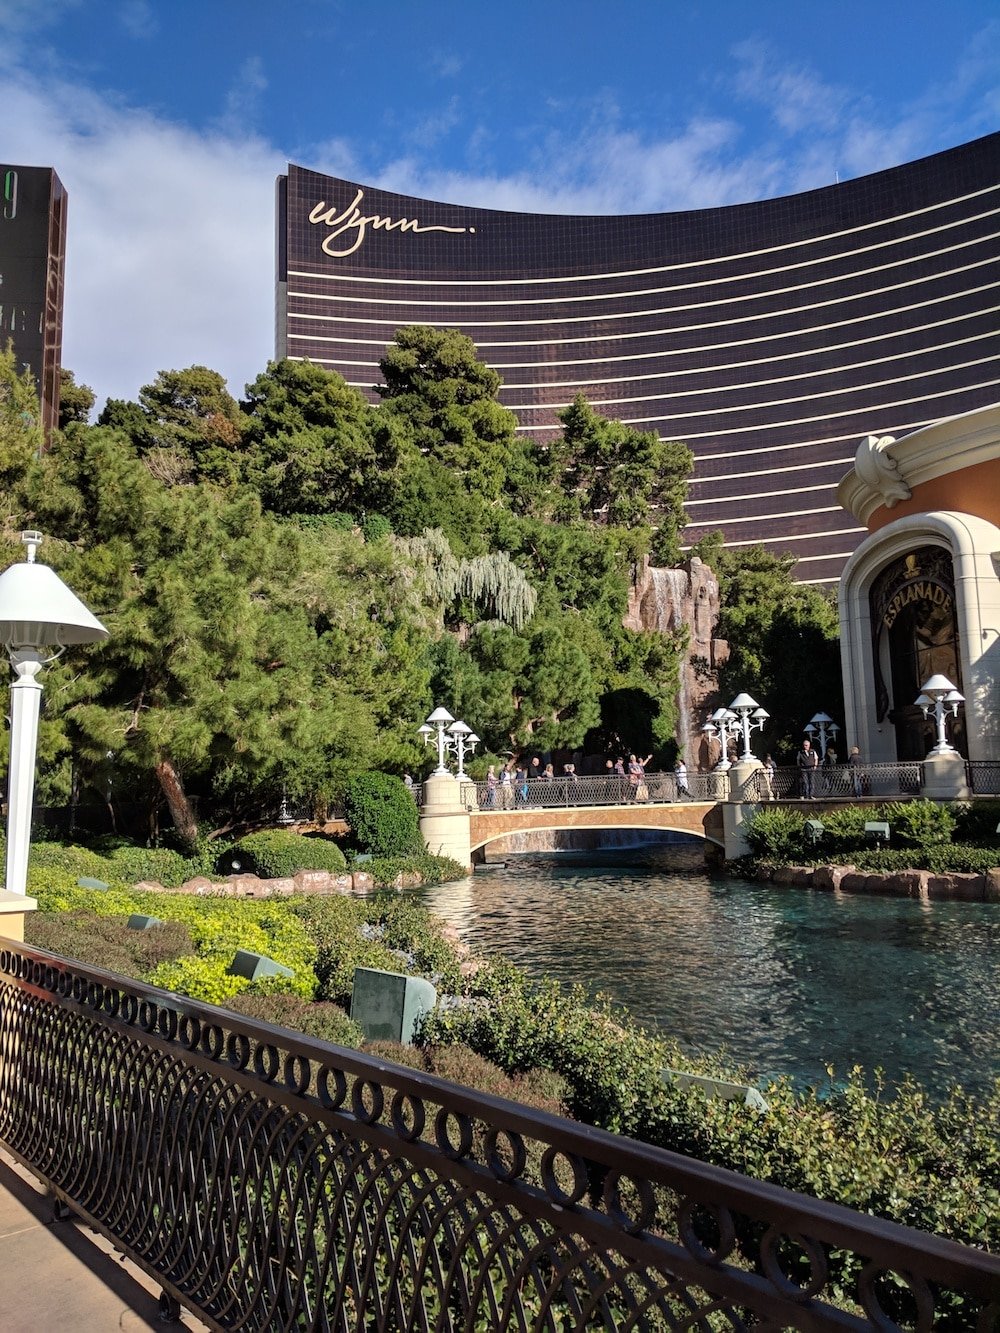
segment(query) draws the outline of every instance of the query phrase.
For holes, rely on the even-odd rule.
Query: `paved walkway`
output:
[[[4,1153],[0,1151],[0,1328],[5,1333],[110,1333],[140,1330],[204,1330],[208,1327],[186,1312],[179,1323],[161,1323],[158,1318],[159,1286],[112,1248],[111,1244],[78,1220],[54,1220],[51,1203],[36,1180]]]

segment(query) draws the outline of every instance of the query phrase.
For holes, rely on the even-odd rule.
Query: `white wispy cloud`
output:
[[[223,114],[216,120],[216,128],[224,134],[238,139],[257,123],[261,100],[268,87],[263,60],[257,55],[247,58],[241,65],[234,80],[227,89]]]
[[[69,193],[64,342],[64,363],[97,391],[99,405],[106,396],[131,398],[161,370],[203,363],[223,373],[237,395],[273,354],[274,303],[273,252],[274,179],[287,163],[274,148],[256,139],[196,133],[131,108],[112,105],[77,85],[50,86],[41,92],[34,81],[3,77],[5,160],[21,165],[54,165]]]
[[[140,40],[148,40],[154,37],[159,30],[159,19],[149,0],[125,0],[119,12],[120,21],[130,36]]]

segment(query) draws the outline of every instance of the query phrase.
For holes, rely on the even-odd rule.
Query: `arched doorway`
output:
[[[915,702],[924,681],[940,672],[963,691],[952,555],[948,549],[935,545],[921,545],[892,561],[875,579],[869,591],[877,723],[887,719],[895,731],[896,757],[900,760],[922,760],[934,743],[934,729]],[[963,716],[953,722],[951,741],[962,754],[967,754]]]

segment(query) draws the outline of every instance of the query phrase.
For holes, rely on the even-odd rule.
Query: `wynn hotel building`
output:
[[[544,441],[559,428],[557,413],[581,391],[599,412],[690,446],[695,458],[686,541],[720,528],[731,546],[756,543],[797,556],[796,575],[811,582],[834,581],[866,531],[837,503],[836,490],[866,434],[897,436],[1000,400],[1000,133],[910,164],[795,196],[706,210],[651,215],[575,217],[490,211],[400,196],[291,166],[278,183],[277,354],[321,363],[369,393],[380,380],[378,362],[398,326],[417,323],[462,330],[503,378],[502,401],[516,412],[522,431]]]

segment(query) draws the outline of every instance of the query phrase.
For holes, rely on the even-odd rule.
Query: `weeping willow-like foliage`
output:
[[[423,575],[429,598],[443,606],[450,606],[458,595],[461,577],[460,563],[453,553],[447,539],[441,529],[425,529],[421,536],[396,538],[398,547]]]
[[[460,599],[467,599],[490,619],[504,623],[519,631],[528,623],[535,611],[537,594],[525,575],[504,551],[496,551],[469,559],[458,560],[453,553],[447,539],[439,529],[427,529],[418,537],[398,539],[400,548],[426,575],[429,595],[447,609]]]
[[[476,604],[492,611],[492,618],[509,624],[516,630],[521,630],[532,617],[537,601],[537,594],[522,571],[517,567],[505,551],[495,551],[460,562],[460,593]]]

